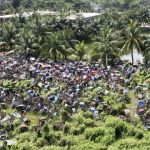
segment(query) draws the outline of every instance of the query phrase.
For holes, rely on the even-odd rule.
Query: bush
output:
[[[67,111],[63,110],[62,109],[61,116],[63,122],[70,121],[71,121],[71,118]]]
[[[104,136],[105,132],[105,128],[101,127],[97,127],[93,128],[87,128],[85,131],[85,135],[86,139],[88,139],[92,141],[95,141],[97,137],[102,138]]]
[[[75,135],[79,135],[80,133],[80,128],[72,127],[70,131],[71,134]]]
[[[16,150],[38,150],[40,149],[32,144],[34,143],[26,142],[24,143],[18,144],[16,148]]]
[[[136,132],[135,138],[136,136],[136,139],[140,140],[141,139],[144,137],[143,132],[138,130]]]
[[[86,119],[82,122],[84,123],[86,127],[94,127],[95,125],[95,121],[91,119]]]
[[[26,133],[22,133],[18,135],[16,135],[16,139],[18,139],[18,143],[32,142],[35,141],[36,138],[36,134],[35,133],[25,132]]]
[[[50,130],[48,124],[45,124],[43,128],[43,132],[45,133],[49,133]]]
[[[17,119],[19,118],[15,119],[13,123],[15,127],[18,127],[21,123],[21,119]]]
[[[70,124],[65,124],[63,131],[65,134],[69,133],[70,129]]]
[[[84,119],[85,118],[89,118],[92,119],[93,117],[93,113],[89,111],[88,111],[84,113],[83,114]]]
[[[48,133],[47,133],[43,134],[44,141],[45,140],[51,145],[55,143],[55,139],[53,135]]]
[[[42,138],[38,138],[36,142],[36,146],[39,147],[43,147],[45,144],[45,140]]]
[[[132,138],[125,138],[127,139],[122,139],[115,143],[117,144],[115,144],[118,148],[118,149],[122,150],[120,149],[126,149],[124,150],[129,149],[131,149],[135,147],[137,147],[137,145],[138,141],[136,139]]]
[[[111,127],[115,129],[115,138],[118,139],[120,138],[127,133],[127,123],[117,118],[113,117],[108,117],[105,121],[106,128],[107,127]]]
[[[75,145],[74,137],[72,136],[64,136],[64,137],[60,139],[59,145],[63,147],[67,147],[66,146],[69,148],[74,145]]]
[[[108,128],[110,129],[105,129],[105,136],[102,137],[100,142],[103,143],[103,144],[108,146],[109,145],[113,143],[114,141],[115,143],[115,133],[114,128]],[[96,140],[97,140],[97,139],[96,138]]]
[[[82,111],[78,113],[73,116],[74,122],[76,122],[78,124],[82,124],[84,120],[83,116],[83,112]]]
[[[70,149],[71,150],[107,150],[107,148],[106,147],[101,145],[102,144],[98,144],[90,142],[85,142],[87,143],[81,143],[77,145],[72,146]]]
[[[140,140],[140,138],[141,140],[144,136],[143,132],[145,132],[139,129],[134,126],[128,126],[127,131],[128,129],[127,134],[127,136],[131,136],[135,137],[135,138]]]
[[[52,132],[52,131],[48,133],[44,133],[43,136],[44,140],[45,140],[51,145],[55,144],[60,140],[62,136],[60,132]]]
[[[57,146],[46,146],[40,149],[41,150],[65,150],[67,149]]]

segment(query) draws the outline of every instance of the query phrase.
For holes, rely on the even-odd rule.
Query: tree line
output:
[[[102,15],[91,19],[87,19],[79,18],[75,20],[69,20],[65,17],[69,14],[63,11],[60,16],[39,16],[38,14],[34,14],[30,17],[26,18],[22,17],[22,13],[21,12],[18,18],[13,18],[7,22],[2,23],[0,29],[0,39],[1,45],[8,45],[9,48],[6,50],[14,50],[22,54],[26,57],[31,56],[37,57],[50,58],[55,60],[72,58],[81,59],[96,60],[100,59],[105,64],[109,64],[112,58],[120,58],[121,55],[131,53],[132,55],[132,62],[134,62],[133,48],[135,48],[144,55],[145,61],[148,65],[150,59],[149,50],[150,46],[149,37],[145,35],[140,27],[141,23],[149,23],[149,12],[147,8],[142,8],[139,10],[135,9],[126,11],[119,13],[113,9],[109,9],[105,11]]]

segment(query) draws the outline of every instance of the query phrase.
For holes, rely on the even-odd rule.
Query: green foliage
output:
[[[86,119],[90,118],[91,120],[93,117],[93,116],[92,112],[88,111],[83,113],[83,117]]]
[[[75,145],[74,137],[72,136],[67,135],[69,136],[64,136],[64,137],[60,139],[59,145],[63,147],[67,147],[65,146],[70,147],[74,145]]]
[[[79,145],[72,146],[70,150],[80,150],[78,149],[82,150],[86,149],[87,150],[92,150],[90,149],[95,150],[106,150],[106,147],[101,145],[102,144],[91,143],[93,142],[89,142],[87,143],[82,143]]]
[[[92,119],[85,119],[83,122],[86,127],[94,127],[95,125],[95,121]]]
[[[87,128],[85,131],[85,137],[90,140],[93,141],[95,141],[97,137],[103,137],[105,133],[105,128],[101,127],[97,127],[93,128]]]
[[[136,139],[131,138],[128,138],[120,140],[115,144],[119,147],[116,148],[121,149],[131,149],[137,146],[137,142],[138,143]]]
[[[82,124],[84,120],[83,116],[83,112],[81,110],[80,112],[74,115],[73,118],[76,123],[77,121],[77,124]]]
[[[12,5],[14,8],[18,8],[20,5],[20,0],[13,0]]]
[[[3,82],[2,80],[1,86],[7,89],[16,89],[27,88],[31,81],[29,80],[23,80],[16,82],[18,83],[13,82],[10,80],[4,80]]]
[[[65,135],[66,134],[69,133],[71,126],[70,124],[66,123],[65,123],[63,131]]]
[[[18,144],[16,147],[16,149],[21,150],[38,150],[38,147],[34,146],[34,144],[29,142],[25,142],[25,143]]]
[[[106,65],[110,63],[110,58],[119,58],[121,47],[124,53],[132,52],[135,45],[139,51],[142,51],[146,61],[149,61],[149,40],[143,36],[139,27],[140,24],[148,22],[149,18],[148,9],[144,8],[140,5],[141,9],[133,9],[129,10],[128,8],[139,7],[139,5],[135,6],[138,2],[130,0],[101,0],[96,1],[102,3],[106,7],[114,7],[118,10],[109,10],[103,11],[103,14],[95,19],[89,20],[78,19],[73,21],[66,21],[64,18],[66,14],[62,11],[60,16],[42,16],[35,14],[27,19],[20,16],[19,18],[14,18],[6,23],[1,24],[0,31],[0,42],[4,42],[9,46],[8,51],[13,49],[26,57],[34,56],[35,57],[39,56],[56,60],[61,59],[74,58],[74,60],[88,58],[90,57],[93,62],[99,59]],[[39,139],[35,130],[29,130],[29,132],[23,133],[19,133],[19,125],[21,124],[21,120],[17,120],[13,121],[15,129],[12,133],[8,133],[10,137],[14,136],[18,143],[10,149],[15,150],[35,150],[39,149],[44,150],[105,150],[149,150],[150,141],[149,140],[150,134],[142,129],[141,123],[135,120],[132,124],[119,119],[116,117],[109,116],[110,112],[109,109],[115,109],[119,115],[126,107],[126,103],[123,97],[119,102],[115,101],[122,95],[117,92],[109,92],[108,95],[102,96],[103,99],[106,104],[104,109],[102,106],[103,112],[99,114],[100,119],[93,119],[93,113],[88,110],[84,112],[80,110],[75,114],[70,113],[70,108],[61,108],[61,114],[56,119],[52,118],[43,127],[39,129],[41,134]],[[13,0],[12,2],[13,8],[7,1],[7,7],[11,13],[15,8],[19,12],[20,7],[25,8],[24,12],[29,9],[47,8],[51,10],[61,10],[62,8],[67,11],[71,12],[71,7],[74,7],[74,10],[86,10],[87,4],[89,8],[89,0],[85,1],[63,0],[54,1],[30,0]],[[92,99],[94,99],[103,94],[106,88],[105,84],[98,84],[98,86],[93,86],[85,88],[85,92],[81,94],[81,99],[85,104],[90,105]],[[11,80],[1,80],[0,85],[2,88],[15,89],[29,88],[31,81],[26,79],[18,79],[18,83]],[[148,73],[144,71],[142,69],[133,75],[134,80],[131,84],[130,88],[133,89],[136,83],[142,83],[150,77]],[[57,91],[66,87],[62,86],[54,87],[49,90],[42,90],[40,94],[45,97],[57,93]],[[32,121],[35,121],[37,117],[32,114]],[[116,11],[121,11],[120,14]],[[96,108],[99,109],[100,105]]]
[[[30,132],[24,132],[26,133],[21,133],[16,135],[16,139],[18,139],[18,143],[20,143],[31,142],[31,144],[34,140],[35,141],[37,135],[34,133],[31,134]]]
[[[48,124],[45,124],[43,128],[43,132],[45,133],[49,133],[50,131]]]
[[[62,110],[61,115],[63,123],[64,122],[72,120],[71,119],[71,118],[68,112],[64,110]]]
[[[35,145],[38,147],[44,147],[45,143],[45,140],[42,138],[38,138]]]
[[[42,150],[65,150],[67,149],[57,146],[46,146],[42,148],[40,149]]]

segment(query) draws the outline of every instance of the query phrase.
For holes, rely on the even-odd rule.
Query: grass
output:
[[[134,96],[134,91],[131,91],[130,94],[131,101],[130,104],[127,104],[127,108],[132,112],[130,113],[132,118],[134,117],[136,110],[137,105],[137,101],[135,95]]]
[[[38,125],[38,121],[40,116],[38,113],[29,112],[28,114],[27,112],[27,119],[28,117],[31,122],[31,125]]]
[[[6,113],[10,114],[11,113],[15,111],[10,107],[9,106],[6,110]]]
[[[29,118],[30,122],[31,120],[31,125],[37,125],[38,123],[38,122],[40,115],[39,113],[31,112],[30,112],[26,114],[26,117]],[[8,107],[6,110],[7,115],[9,113],[11,113],[15,111],[15,109],[10,108],[12,107]]]
[[[3,142],[1,140],[0,143],[0,147],[3,146]]]

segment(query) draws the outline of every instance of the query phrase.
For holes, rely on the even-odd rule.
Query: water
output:
[[[138,59],[141,63],[143,63],[143,59],[144,59],[143,55],[139,53],[138,52],[135,48],[133,51],[134,56],[133,54],[134,58],[134,62],[137,62]],[[130,62],[132,62],[131,52],[130,54],[122,56],[121,59],[124,60],[128,60]]]

